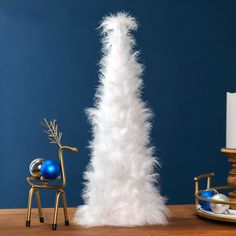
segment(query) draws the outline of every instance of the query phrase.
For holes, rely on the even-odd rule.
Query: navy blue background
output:
[[[82,174],[89,160],[88,144],[91,134],[84,111],[85,107],[92,106],[95,89],[98,84],[97,72],[98,68],[97,64],[101,56],[99,31],[95,30],[104,15],[122,10],[128,11],[137,18],[141,26],[135,34],[143,62],[146,68],[144,78],[145,87],[143,96],[148,102],[156,114],[153,125],[152,142],[158,148],[157,153],[162,162],[161,177],[161,194],[168,196],[168,204],[193,203],[193,176],[212,171],[216,172],[215,182],[217,185],[226,183],[227,172],[230,167],[225,156],[218,151],[225,143],[225,92],[236,90],[236,28],[235,1],[186,0],[182,1],[133,0],[125,1],[103,0],[96,1],[88,0],[84,1],[76,0],[65,1],[55,0],[46,1],[18,0],[0,0],[0,190],[0,208],[27,207],[28,188],[25,178],[28,174],[28,164],[35,158],[40,156],[50,159],[57,159],[57,147],[48,143],[47,137],[42,131],[40,122],[44,117],[57,119],[63,134],[63,144],[77,146],[81,151],[77,154],[66,152],[65,159],[68,183],[67,190],[68,206],[75,206],[81,204]],[[54,207],[54,194],[43,193],[43,207]]]

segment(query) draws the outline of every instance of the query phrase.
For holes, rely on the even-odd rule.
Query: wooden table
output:
[[[58,227],[56,231],[52,231],[51,228],[53,209],[44,209],[45,224],[40,224],[38,219],[37,210],[33,208],[32,215],[31,227],[25,227],[26,209],[4,209],[0,210],[0,235],[9,235],[26,236],[31,235],[38,236],[49,235],[65,236],[69,235],[76,236],[122,236],[120,235],[129,236],[153,236],[184,235],[189,236],[198,235],[208,235],[221,236],[236,235],[236,224],[216,222],[200,218],[195,215],[193,205],[172,205],[168,207],[172,213],[172,218],[167,226],[147,226],[130,228],[114,227],[105,227],[85,228],[72,224],[68,227],[64,226],[63,221],[63,214],[62,209],[59,209],[58,222]],[[69,215],[71,222],[76,208],[69,208]]]

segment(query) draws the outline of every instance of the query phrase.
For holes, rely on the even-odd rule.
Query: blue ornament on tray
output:
[[[48,179],[54,179],[58,178],[61,172],[61,170],[60,165],[58,161],[48,160],[46,160],[42,165],[40,169],[40,172],[43,178]]]
[[[200,197],[204,197],[205,198],[210,199],[217,193],[216,190],[212,189],[208,189],[204,191],[200,194],[199,195]],[[210,203],[206,201],[200,200],[199,199],[199,203],[202,208],[207,211],[211,211]]]

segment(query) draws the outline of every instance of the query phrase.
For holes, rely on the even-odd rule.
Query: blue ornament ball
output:
[[[208,189],[210,190],[206,190],[202,192],[199,196],[202,197],[209,199],[211,199],[216,193],[216,191],[214,190]],[[210,203],[206,201],[200,200],[199,199],[199,203],[203,209],[207,211],[211,211]]]
[[[60,165],[58,161],[48,160],[46,160],[42,165],[40,169],[40,172],[43,178],[48,179],[54,179],[58,178],[59,174],[60,176],[61,170]]]

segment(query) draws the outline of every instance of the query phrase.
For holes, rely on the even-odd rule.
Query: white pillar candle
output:
[[[226,148],[232,149],[236,149],[236,93],[231,93],[227,92],[227,106],[226,111],[227,109],[226,122]]]

